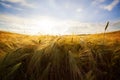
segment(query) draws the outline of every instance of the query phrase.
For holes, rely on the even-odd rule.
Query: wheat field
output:
[[[0,80],[119,80],[120,78],[120,31],[119,31],[107,33],[106,34],[104,39],[104,34],[95,34],[89,35],[91,34],[85,35],[59,35],[54,36],[46,35],[35,36],[25,35],[13,33],[8,32],[0,31]]]

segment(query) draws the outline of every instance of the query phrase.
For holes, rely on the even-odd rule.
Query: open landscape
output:
[[[106,33],[105,35],[101,33],[102,34],[98,34],[78,35],[59,35],[54,36],[46,35],[35,36],[19,34],[2,31],[0,31],[0,80],[119,80],[120,78],[120,36],[120,31],[110,32]]]
[[[120,0],[0,0],[0,80],[120,80]]]

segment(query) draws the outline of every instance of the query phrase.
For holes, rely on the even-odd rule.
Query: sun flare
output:
[[[48,34],[52,34],[53,31],[54,33],[54,29],[52,29],[56,26],[57,26],[58,23],[54,20],[52,19],[46,18],[42,18],[44,19],[38,19],[31,23],[34,23],[29,30],[30,34],[43,34],[41,33]]]

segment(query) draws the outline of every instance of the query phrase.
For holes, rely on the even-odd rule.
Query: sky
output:
[[[104,28],[108,20],[110,23],[110,24],[108,28],[108,31],[113,31],[120,30],[120,0],[0,0],[0,30],[4,30],[7,31],[20,33],[27,34],[46,34],[55,35],[60,34],[58,35],[65,34],[83,34],[100,33],[104,31]]]

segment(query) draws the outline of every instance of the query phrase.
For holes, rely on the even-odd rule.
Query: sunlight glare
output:
[[[52,32],[55,32],[51,29],[54,27],[58,24],[57,21],[53,20],[54,19],[45,18],[43,19],[37,19],[34,23],[33,21],[34,25],[33,25],[30,30],[30,34],[43,34],[41,33],[48,34],[52,34]]]

